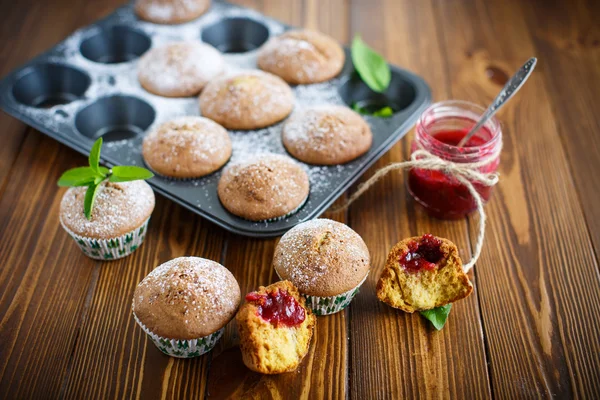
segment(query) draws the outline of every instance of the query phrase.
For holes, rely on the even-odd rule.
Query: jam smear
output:
[[[412,168],[408,176],[408,185],[411,192],[427,209],[430,214],[441,219],[460,219],[476,208],[475,201],[466,187],[454,178],[440,171],[435,171]],[[439,141],[452,146],[457,146],[461,139],[468,133],[469,129],[445,130],[436,132],[433,137]],[[460,150],[484,145],[493,136],[486,127],[482,127],[480,133],[469,140]],[[492,188],[474,182],[473,185],[484,201],[489,200]],[[494,172],[497,168],[499,161],[497,160],[479,169],[484,173]]]
[[[423,269],[431,271],[435,269],[437,264],[443,257],[443,253],[441,250],[441,241],[432,235],[430,234],[426,234],[418,241],[413,241],[408,244],[409,250],[400,256],[399,262],[407,271],[415,273]]]
[[[276,326],[281,326],[294,327],[300,325],[305,319],[305,310],[293,296],[289,295],[286,290],[275,290],[262,295],[256,292],[251,292],[246,295],[246,301],[255,303],[257,307],[257,314],[266,321]]]

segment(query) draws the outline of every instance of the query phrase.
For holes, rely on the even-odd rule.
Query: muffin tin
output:
[[[256,50],[271,37],[278,35],[291,27],[249,9],[217,1],[206,14],[192,22],[180,25],[158,25],[138,20],[131,4],[120,8],[110,16],[78,31],[56,46],[5,77],[0,83],[0,106],[8,113],[83,154],[88,154],[94,141],[102,135],[105,142],[102,153],[102,162],[108,166],[124,164],[143,166],[141,143],[145,132],[157,125],[176,116],[200,114],[197,98],[164,98],[147,93],[138,83],[136,71],[138,58],[149,48],[173,41],[199,39],[224,52],[229,70],[256,68]],[[346,48],[346,63],[340,75],[329,82],[293,87],[297,108],[323,103],[358,105],[365,108],[391,105],[395,112],[390,118],[365,117],[373,132],[373,145],[367,154],[345,165],[328,167],[303,165],[310,177],[311,189],[308,201],[296,214],[274,222],[251,222],[228,213],[220,204],[216,189],[221,171],[203,178],[183,181],[154,177],[149,182],[157,192],[230,231],[246,236],[269,237],[281,235],[296,224],[319,216],[384,153],[407,133],[430,101],[430,90],[424,79],[392,65],[392,79],[388,90],[382,94],[374,93],[359,79],[352,65],[349,50]],[[281,141],[282,123],[268,128],[252,131],[230,131],[233,145],[232,162],[260,152],[286,153]]]

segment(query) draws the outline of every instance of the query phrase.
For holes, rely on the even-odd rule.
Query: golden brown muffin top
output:
[[[283,235],[275,250],[273,265],[280,278],[290,280],[304,294],[313,296],[326,297],[338,295],[354,288],[360,284],[369,272],[370,264],[370,256],[367,246],[359,235],[346,225],[329,219],[316,219],[299,224]]]
[[[151,49],[142,56],[138,65],[138,78],[142,86],[150,92],[161,96],[174,97],[187,97],[199,94],[206,84],[224,71],[225,62],[219,51],[209,45],[196,41],[185,41],[172,43]]]
[[[287,150],[296,158],[307,163],[319,165],[330,165],[341,164],[351,161],[368,151],[372,142],[372,133],[368,124],[359,114],[344,106],[330,105],[322,105],[313,107],[294,113],[285,124],[282,132],[283,142]]]
[[[309,182],[308,175],[301,166],[288,157],[276,154],[267,153],[257,155],[246,160],[229,166],[224,170],[218,185],[218,195],[224,207],[232,213],[246,219],[257,221],[266,220],[281,217],[295,210],[303,204],[309,193]]]
[[[163,24],[176,24],[186,22],[196,18],[203,14],[210,6],[212,0],[136,0],[135,7],[136,13],[143,19],[151,22]]]
[[[277,75],[291,84],[305,84],[326,81],[336,76],[343,68],[345,57],[342,47],[332,38],[321,33],[309,30],[291,30],[270,40],[260,49],[258,57],[258,64],[259,68]]]
[[[143,156],[145,161],[151,169],[161,175],[179,178],[191,178],[200,177],[212,173],[225,164],[232,154],[232,145],[227,130],[211,120],[201,117],[189,117],[180,117],[164,123],[148,134],[143,140]]]
[[[163,338],[187,340],[200,338],[212,334],[226,325],[234,316],[240,303],[240,287],[231,272],[217,262],[197,257],[179,257],[164,263],[155,269],[140,282],[134,293],[132,309],[138,320],[153,333]]]
[[[285,118],[293,110],[294,98],[291,88],[280,78],[272,74],[257,70],[239,72],[218,78],[210,82],[201,93],[199,101],[202,115],[214,120],[229,129],[255,129],[271,125]]]
[[[69,188],[63,196],[60,207],[60,221],[68,230],[80,236],[98,239],[109,239],[121,236],[139,227],[150,217],[155,205],[155,196],[150,186],[145,181],[138,181],[115,183],[104,181],[99,188],[90,220],[85,217],[84,210],[84,200],[87,187],[79,187]]]

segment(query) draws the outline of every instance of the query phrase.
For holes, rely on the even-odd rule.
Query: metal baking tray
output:
[[[144,134],[158,124],[177,116],[200,114],[197,98],[164,98],[147,93],[138,83],[136,72],[138,59],[149,48],[172,41],[197,39],[209,43],[223,52],[230,69],[256,68],[256,50],[269,38],[288,30],[289,26],[252,10],[216,0],[207,13],[192,22],[180,25],[159,25],[141,21],[136,16],[131,4],[121,7],[104,19],[78,30],[65,40],[11,73],[0,82],[0,105],[7,113],[81,153],[88,154],[95,139],[102,135],[105,142],[102,153],[102,160],[108,167],[123,164],[143,166],[141,144]],[[302,164],[310,177],[311,188],[308,200],[297,213],[276,222],[251,222],[230,214],[220,205],[216,188],[221,171],[200,179],[177,181],[154,176],[149,182],[157,192],[231,232],[254,237],[271,237],[280,235],[299,223],[319,216],[377,160],[408,132],[431,99],[430,89],[423,79],[398,67],[392,66],[392,82],[384,95],[373,92],[359,79],[352,65],[349,50],[346,48],[346,63],[340,75],[329,82],[293,87],[297,109],[310,105],[329,103],[368,106],[392,104],[396,112],[389,118],[365,117],[374,134],[372,148],[364,156],[344,165],[327,167]],[[232,162],[258,152],[286,153],[281,141],[282,122],[269,128],[252,131],[230,131],[233,145]]]

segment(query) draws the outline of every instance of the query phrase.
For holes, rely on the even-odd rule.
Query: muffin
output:
[[[151,22],[161,24],[178,24],[187,22],[195,19],[202,15],[210,8],[211,0],[136,0],[135,5],[135,13],[142,19]]]
[[[62,226],[77,243],[83,252],[92,259],[109,260],[121,258],[130,254],[141,245],[145,237],[149,220],[155,205],[155,197],[151,188],[145,181],[136,181],[116,183],[105,181],[98,187],[95,204],[89,221],[84,214],[84,201],[87,188],[82,186],[69,188],[63,196],[60,206],[60,221]]]
[[[218,195],[221,202],[226,209],[233,214],[248,220],[254,221],[273,220],[285,217],[297,211],[305,202],[309,193],[309,179],[303,168],[287,156],[268,153],[256,155],[245,161],[239,162],[226,168],[221,176],[218,186]]]
[[[305,304],[297,289],[288,281],[281,281],[266,287],[261,286],[256,292],[252,292],[246,295],[246,302],[240,309],[236,317],[240,338],[240,345],[244,364],[251,370],[265,374],[276,374],[295,370],[298,366],[308,351],[316,320]]]
[[[274,75],[260,71],[246,71],[219,78],[212,81],[207,85],[201,94],[199,100],[202,115],[213,120],[229,129],[240,130],[246,130],[263,128],[274,124],[284,119],[291,113],[294,103],[294,98],[291,88],[281,79]]]
[[[132,307],[134,319],[163,353],[174,357],[187,358],[199,356],[211,350],[222,335],[224,326],[234,317],[240,303],[240,288],[235,278],[225,267],[213,261],[197,257],[179,257],[165,263],[156,268],[139,283],[134,293]]]
[[[221,168],[230,158],[232,151],[231,141],[227,130],[211,120],[201,117],[180,117],[161,125],[146,136],[143,141],[142,152],[144,160],[149,167],[159,175],[178,179],[197,178],[207,175]]]
[[[366,153],[371,147],[373,135],[369,126],[359,114],[346,107],[334,105],[326,105],[309,108],[293,114],[284,125],[282,133],[283,144],[289,153],[296,158],[307,163],[317,165],[333,165],[346,163]]]
[[[296,226],[283,235],[276,248],[273,260],[273,266],[278,276],[282,279],[291,281],[305,297],[307,304],[316,315],[324,315],[336,313],[349,305],[368,275],[370,266],[370,257],[368,249],[361,237],[349,227],[341,223],[327,219],[315,219]]]
[[[154,48],[145,53],[140,60],[138,67],[138,79],[142,87],[149,92],[163,97],[186,97],[198,95],[207,83],[223,72],[225,68],[225,62],[219,51],[209,45],[196,41],[186,41],[173,43]]]
[[[391,250],[388,256],[385,268],[377,285],[377,296],[382,302],[409,313],[435,308],[467,297],[472,292],[473,287],[468,277],[464,272],[457,248],[451,241],[428,234],[421,237],[411,237],[396,244]]]
[[[321,33],[308,30],[292,30],[284,33],[268,41],[259,51],[257,63],[260,69],[277,75],[290,84],[308,84],[321,82],[331,79],[339,74],[343,67],[345,59],[345,55],[343,49],[334,39]]]

